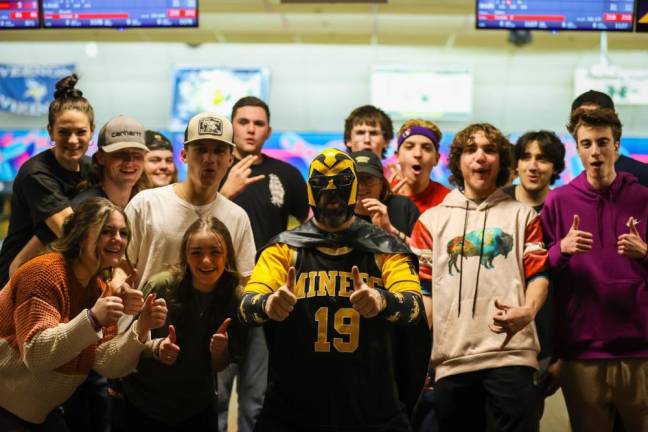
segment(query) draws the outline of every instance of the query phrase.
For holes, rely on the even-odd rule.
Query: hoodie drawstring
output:
[[[486,224],[488,212],[488,207],[485,212],[481,236],[481,241],[479,257],[476,279],[474,294],[472,310],[472,316],[474,319],[476,307],[476,303],[478,291],[479,279],[480,270],[482,266],[481,261],[483,252],[485,233]]]
[[[462,271],[463,267],[464,253],[464,247],[466,231],[467,227],[468,211],[469,202],[466,200],[465,214],[463,231],[461,243],[460,257],[459,280],[459,288],[458,311],[458,318],[461,312],[462,294],[462,277],[463,273]]]

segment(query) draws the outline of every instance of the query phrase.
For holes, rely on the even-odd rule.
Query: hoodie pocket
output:
[[[590,292],[586,294],[584,290],[580,292],[580,299],[572,297],[569,307],[570,317],[570,332],[571,340],[583,342],[597,343],[616,351],[615,345],[620,344],[628,347],[628,343],[648,340],[648,295],[646,281],[635,279],[620,279],[620,280],[600,282],[597,287],[590,287]]]

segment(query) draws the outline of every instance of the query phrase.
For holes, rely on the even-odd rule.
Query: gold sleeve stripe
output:
[[[386,288],[389,291],[395,293],[411,292],[421,296],[420,281],[404,280],[401,281],[397,281],[392,284]]]
[[[275,291],[268,285],[264,283],[260,282],[249,282],[245,289],[245,293],[250,292],[258,294],[269,294]]]

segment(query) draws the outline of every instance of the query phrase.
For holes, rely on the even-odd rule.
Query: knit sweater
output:
[[[49,253],[35,258],[20,267],[11,280],[8,287],[0,291],[0,406],[27,421],[34,423],[42,423],[51,411],[70,397],[78,385],[84,381],[91,369],[109,378],[124,376],[134,370],[144,345],[138,339],[135,325],[128,331],[116,337],[116,326],[105,327],[95,332],[86,312],[95,302],[105,285],[98,277],[85,288],[79,282],[63,256],[57,253]]]

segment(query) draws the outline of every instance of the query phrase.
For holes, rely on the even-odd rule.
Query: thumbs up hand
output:
[[[626,224],[629,228],[629,233],[620,235],[617,242],[618,252],[619,255],[626,256],[633,259],[641,259],[648,254],[648,245],[643,241],[636,225],[640,222],[631,216]]]
[[[121,297],[124,304],[124,314],[130,315],[134,315],[138,314],[144,305],[144,299],[143,294],[141,291],[132,288],[133,282],[133,275],[130,275],[121,285]]]
[[[353,266],[352,270],[353,282],[353,292],[349,298],[353,308],[364,318],[372,318],[379,314],[386,306],[385,300],[378,290],[371,288],[365,283],[362,281],[359,270],[357,266]]]
[[[580,215],[574,214],[572,226],[567,234],[560,242],[560,249],[563,254],[572,255],[591,251],[593,243],[593,238],[591,233],[589,232],[579,230],[580,220]]]
[[[290,266],[287,276],[286,283],[269,296],[265,304],[265,311],[269,318],[276,321],[282,321],[286,319],[292,311],[297,300],[297,299],[293,292],[295,281],[295,268]]]
[[[148,295],[145,302],[138,320],[141,328],[146,328],[147,331],[162,327],[166,321],[168,311],[166,305],[166,301],[162,298],[156,298],[156,294],[153,293]]]
[[[168,366],[173,365],[176,361],[180,352],[180,347],[176,343],[176,334],[174,325],[169,325],[169,332],[167,337],[160,343],[159,348],[159,354],[158,354],[160,362]]]
[[[214,357],[222,354],[227,351],[229,338],[228,335],[227,330],[231,322],[231,318],[226,318],[223,322],[212,336],[210,342],[210,351]]]
[[[116,296],[112,296],[110,287],[107,284],[103,289],[101,295],[90,310],[93,315],[101,326],[106,326],[114,324],[120,319],[123,314],[124,306],[121,298]]]

